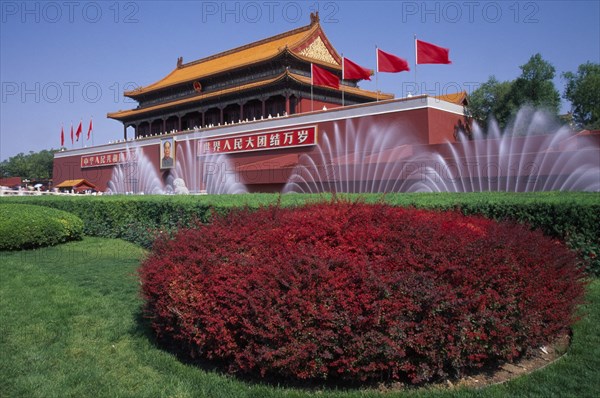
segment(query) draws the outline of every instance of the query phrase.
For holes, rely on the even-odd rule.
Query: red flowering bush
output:
[[[584,292],[581,271],[575,266],[576,258],[564,245],[522,225],[495,222],[479,217],[467,217],[454,212],[445,213],[361,203],[326,203],[291,209],[270,208],[257,211],[238,210],[193,229],[182,230],[172,239],[157,240],[140,270],[146,313],[160,339],[167,339],[192,356],[226,363],[229,371],[289,378],[362,380],[407,379],[416,384],[502,360],[512,360],[566,332]]]

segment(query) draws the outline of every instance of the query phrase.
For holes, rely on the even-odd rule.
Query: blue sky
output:
[[[310,13],[319,9],[323,28],[336,49],[350,59],[366,67],[375,68],[375,46],[407,59],[413,71],[399,74],[379,74],[378,89],[402,97],[414,89],[414,34],[420,39],[450,48],[451,65],[419,65],[417,75],[420,92],[438,95],[461,90],[471,91],[493,74],[500,80],[515,79],[519,74],[521,65],[538,52],[557,68],[555,83],[562,95],[565,86],[560,74],[588,61],[600,62],[600,1],[586,1],[271,1],[228,2],[220,1],[70,1],[31,2],[1,1],[0,41],[0,159],[5,159],[18,153],[59,147],[61,124],[65,127],[66,146],[70,148],[69,128],[83,120],[85,134],[91,116],[94,123],[94,144],[104,143],[121,138],[123,129],[121,123],[105,118],[108,112],[136,107],[136,103],[122,96],[123,90],[138,85],[144,86],[162,78],[173,69],[179,56],[187,62],[308,24]],[[360,84],[362,88],[376,90],[374,80]],[[569,111],[570,104],[563,100],[561,111]]]

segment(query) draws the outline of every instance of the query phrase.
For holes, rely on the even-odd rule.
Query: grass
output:
[[[575,325],[572,347],[566,356],[544,369],[504,384],[481,390],[414,390],[384,393],[370,389],[345,391],[338,389],[301,390],[248,382],[183,363],[169,353],[155,346],[151,332],[140,316],[139,284],[134,274],[144,250],[123,241],[99,238],[86,238],[80,242],[74,242],[54,247],[20,252],[0,252],[0,397],[80,397],[89,396],[112,397],[301,397],[305,396],[352,397],[406,396],[411,397],[547,397],[552,396],[594,397],[600,390],[600,280],[596,279],[589,285],[588,296],[589,304],[581,309],[586,315]]]

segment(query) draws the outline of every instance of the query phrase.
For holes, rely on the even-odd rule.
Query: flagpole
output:
[[[379,100],[378,79],[379,68],[379,64],[378,49],[377,45],[375,45],[376,51],[376,74],[375,72],[376,80],[376,97],[377,103]]]
[[[314,80],[313,78],[314,74],[313,65],[311,62],[311,112],[314,111],[313,94],[313,90]]]
[[[90,135],[91,133],[92,143],[92,148],[94,145],[94,139],[93,128],[92,119],[93,121],[93,116],[91,116],[91,120],[90,122],[92,125],[92,129]]]
[[[415,87],[418,87],[417,76],[417,66],[418,62],[417,47],[417,39],[416,34],[414,34],[415,52]],[[417,94],[416,92],[415,95]]]
[[[344,80],[344,57],[342,52],[342,78],[340,84],[341,82],[342,98],[342,107],[346,106],[345,105],[344,88],[343,82]]]

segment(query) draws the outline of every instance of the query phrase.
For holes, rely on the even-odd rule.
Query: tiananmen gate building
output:
[[[95,185],[99,191],[120,191],[114,187],[120,184],[125,191],[135,192],[145,185],[151,173],[154,185],[170,185],[174,178],[182,178],[191,191],[205,191],[207,187],[200,173],[189,169],[206,167],[199,165],[209,156],[222,155],[228,157],[227,173],[231,174],[251,192],[281,192],[293,171],[305,158],[327,150],[330,162],[348,162],[348,148],[355,148],[357,142],[365,143],[365,135],[387,135],[376,157],[362,158],[361,162],[393,162],[401,153],[413,155],[429,147],[455,140],[458,129],[470,125],[465,117],[466,96],[462,94],[438,97],[424,95],[397,99],[393,95],[361,89],[357,80],[342,80],[342,58],[328,39],[320,24],[318,14],[312,14],[309,25],[227,51],[187,63],[179,58],[174,69],[157,82],[123,93],[139,103],[137,108],[108,113],[107,117],[123,123],[123,139],[109,144],[63,151],[55,154],[54,181],[84,179]],[[340,78],[340,88],[311,85],[311,67],[312,63]],[[133,136],[128,136],[127,129],[135,131]],[[371,174],[368,178],[383,178]]]

